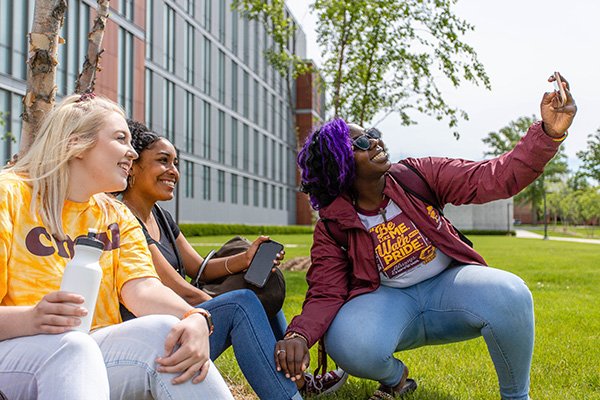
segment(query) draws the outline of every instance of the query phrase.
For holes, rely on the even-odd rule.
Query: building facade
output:
[[[171,140],[179,150],[181,175],[175,200],[164,204],[182,222],[214,222],[260,224],[292,224],[297,222],[297,182],[295,161],[298,139],[322,118],[322,104],[313,88],[286,82],[265,60],[262,52],[271,45],[271,39],[260,24],[246,19],[231,9],[231,0],[111,0],[111,13],[103,41],[104,51],[95,91],[117,101],[132,118],[144,121],[150,128]],[[3,138],[0,154],[4,161],[18,150],[20,128],[21,100],[25,92],[26,38],[33,14],[34,0],[0,0],[0,109],[6,122],[0,129]],[[60,48],[57,82],[59,97],[71,93],[85,56],[87,35],[94,17],[96,2],[91,0],[70,1],[62,34],[67,43]],[[295,126],[296,99],[311,98],[308,109],[304,103],[298,112],[311,115],[311,122],[300,127]],[[298,28],[296,36],[288,45],[290,51],[304,58],[306,42],[303,32]]]

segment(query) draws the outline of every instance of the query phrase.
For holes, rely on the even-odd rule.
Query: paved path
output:
[[[578,242],[583,243],[596,244],[600,244],[600,240],[596,239],[573,238],[563,237],[549,236],[549,240],[558,241]],[[536,239],[543,239],[543,235],[532,232],[525,230],[519,229],[515,230],[517,238]]]

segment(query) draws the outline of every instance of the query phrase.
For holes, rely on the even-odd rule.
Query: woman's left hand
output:
[[[247,261],[246,268],[247,268],[252,260],[261,243],[270,240],[270,236],[259,236],[250,246],[246,252],[246,263]],[[281,261],[285,258],[285,252],[283,249],[281,252],[277,253],[276,257],[273,261],[274,266],[272,270],[274,271],[276,267],[280,265]]]
[[[561,106],[557,92],[549,92],[544,94],[540,107],[544,130],[549,136],[556,137],[562,137],[572,123],[577,111],[577,107],[570,91],[570,87],[566,79],[561,76],[567,99],[565,104]],[[547,80],[551,83],[555,80],[553,75]]]
[[[172,380],[173,385],[183,383],[193,378],[194,385],[204,380],[207,374],[210,365],[209,336],[208,326],[203,315],[199,314],[193,314],[176,324],[168,334],[164,344],[165,356],[159,357],[156,361],[160,366],[156,369],[160,372],[171,373],[182,373]]]

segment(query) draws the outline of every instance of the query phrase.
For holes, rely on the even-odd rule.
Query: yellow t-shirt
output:
[[[77,237],[86,235],[89,227],[98,230],[98,238],[106,244],[99,263],[103,271],[103,275],[92,325],[93,329],[121,322],[119,303],[121,289],[128,280],[144,277],[157,277],[144,235],[138,222],[126,206],[117,201],[106,206],[106,215],[93,197],[86,203],[65,202],[62,215],[64,231],[68,238],[63,242],[48,234],[38,213],[32,215],[30,208],[32,188],[15,173],[0,173],[0,306],[24,306],[37,304],[45,294],[59,290],[65,264],[73,257],[74,241]]]

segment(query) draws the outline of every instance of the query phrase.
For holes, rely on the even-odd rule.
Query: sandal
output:
[[[415,380],[408,378],[408,368],[405,367],[403,375],[400,381],[397,385],[393,387],[381,384],[377,390],[373,394],[368,400],[393,400],[404,395],[413,391],[417,389],[417,384]]]

